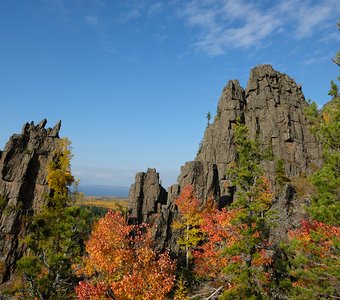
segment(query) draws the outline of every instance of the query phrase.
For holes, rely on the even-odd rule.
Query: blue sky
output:
[[[313,1],[301,0],[270,1],[220,0],[167,1],[99,0],[0,0],[0,91],[1,107],[0,130],[0,148],[3,149],[11,134],[20,132],[23,124],[28,121],[38,122],[44,118],[48,118],[48,125],[53,126],[60,118],[62,122],[61,136],[66,136],[72,141],[74,157],[72,165],[73,173],[85,184],[95,184],[129,186],[134,179],[135,172],[144,171],[149,167],[156,167],[165,186],[175,183],[181,165],[194,158],[205,129],[207,111],[215,113],[218,99],[223,88],[229,79],[239,79],[242,86],[246,86],[250,69],[258,64],[269,63],[277,70],[288,74],[301,84],[306,98],[311,98],[321,105],[328,101],[329,81],[337,77],[338,69],[331,61],[340,45],[340,31],[336,29],[336,23],[340,21],[340,6],[338,0]]]

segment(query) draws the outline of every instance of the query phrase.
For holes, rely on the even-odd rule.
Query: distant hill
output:
[[[88,196],[111,196],[127,198],[129,193],[129,187],[119,186],[98,185],[90,185],[80,184],[79,188],[79,192],[81,192]]]

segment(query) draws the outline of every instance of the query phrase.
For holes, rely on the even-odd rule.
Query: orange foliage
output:
[[[340,239],[340,228],[336,226],[331,226],[315,220],[310,221],[302,220],[301,223],[301,227],[295,230],[289,231],[289,235],[290,239],[295,239],[301,242],[306,251],[310,246],[312,242],[313,243],[318,246],[313,248],[314,254],[318,255],[321,257],[329,256],[332,257],[334,241]]]
[[[217,278],[222,275],[222,271],[228,263],[227,259],[222,254],[225,246],[231,243],[235,238],[236,233],[233,225],[231,225],[230,221],[233,216],[234,212],[229,212],[224,209],[220,211],[215,208],[214,210],[210,210],[203,215],[203,222],[201,225],[201,229],[206,235],[206,242],[197,249],[193,254],[195,258],[195,271],[198,275],[211,277],[212,278]]]
[[[250,201],[252,208],[258,217],[253,219],[249,225],[243,221],[249,214],[246,208],[241,206],[237,208],[217,210],[216,204],[211,203],[201,212],[203,220],[200,227],[205,237],[204,243],[198,247],[193,253],[195,260],[195,271],[198,275],[212,279],[219,285],[224,283],[226,290],[235,289],[238,285],[232,284],[231,275],[225,272],[226,268],[231,265],[237,265],[239,269],[252,268],[256,273],[264,275],[258,276],[257,280],[263,285],[267,284],[269,275],[268,270],[272,263],[272,253],[268,239],[262,236],[261,228],[257,223],[271,205],[273,194],[271,191],[270,183],[267,178],[261,177],[253,198]],[[251,257],[251,264],[247,266],[250,255]],[[234,249],[226,253],[227,249]],[[253,251],[249,250],[252,246]]]
[[[300,228],[289,232],[289,237],[291,241],[292,263],[292,268],[290,274],[294,277],[293,288],[297,290],[297,293],[313,291],[316,298],[324,294],[326,289],[330,295],[338,295],[339,289],[338,281],[339,267],[339,252],[340,228],[336,226],[331,226],[315,220],[310,221],[302,220]]]
[[[167,252],[159,255],[153,251],[151,234],[147,225],[128,225],[122,215],[118,212],[110,212],[96,224],[89,241],[85,244],[88,255],[84,260],[84,265],[77,271],[79,275],[84,275],[89,278],[84,282],[80,282],[76,290],[79,299],[107,299],[107,297],[117,299],[165,299],[165,295],[170,291],[174,283],[175,277],[173,273],[175,269],[175,262],[171,260],[170,256]]]
[[[261,176],[259,183],[257,187],[257,195],[256,200],[259,204],[260,203],[264,210],[267,210],[270,205],[271,207],[273,196],[274,198],[274,194],[272,191],[270,180],[266,177],[265,176]]]
[[[178,209],[182,215],[187,215],[185,216],[198,214],[200,205],[200,201],[195,197],[194,188],[190,185],[188,185],[184,187],[179,196],[175,201],[175,203],[178,207]]]

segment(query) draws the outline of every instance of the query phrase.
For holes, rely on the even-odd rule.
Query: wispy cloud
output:
[[[70,11],[65,4],[63,0],[46,0],[46,2],[44,2],[44,6],[47,11],[52,14],[63,20],[68,20],[70,17]]]
[[[272,36],[285,35],[285,38],[302,39],[312,36],[320,29],[329,26],[331,17],[335,12],[340,12],[340,7],[335,0],[314,1],[304,0],[290,0],[280,1],[273,6],[264,7],[263,2],[251,2],[243,0],[193,0],[182,8],[180,14],[186,22],[188,26],[194,27],[199,30],[194,46],[200,51],[212,56],[223,54],[231,49],[263,46]]]
[[[157,2],[153,4],[148,8],[148,14],[151,15],[155,15],[160,13],[163,9],[163,4],[161,2]]]
[[[88,168],[84,167],[75,168],[72,172],[77,178],[80,178],[81,183],[88,184],[95,184],[114,185],[118,185],[125,186],[130,185],[133,180],[137,170],[133,169],[134,170],[127,170],[111,168],[95,167]]]
[[[302,39],[311,36],[318,30],[328,25],[331,19],[331,15],[335,12],[335,13],[340,12],[340,9],[338,1],[330,0],[319,1],[297,0],[287,0],[279,4],[276,9],[276,15],[282,19],[286,18],[285,20],[287,24],[291,22],[295,25],[296,29],[293,33],[295,38]]]
[[[127,23],[132,20],[139,18],[141,15],[141,13],[139,9],[137,7],[126,12],[121,14],[117,19],[123,23]]]
[[[334,54],[335,53],[328,53],[325,55],[320,56],[320,53],[315,53],[311,56],[310,56],[302,61],[302,65],[308,65],[321,64],[325,62],[325,61],[329,61],[333,58]]]
[[[183,15],[189,25],[198,27],[201,31],[195,44],[199,50],[213,56],[225,53],[227,49],[255,46],[280,27],[281,21],[276,19],[274,14],[270,13],[263,13],[252,4],[241,1],[232,1],[228,0],[222,1],[204,1],[204,6],[201,1],[196,0],[190,3],[184,10]]]
[[[90,25],[98,25],[99,21],[98,17],[97,16],[93,16],[90,15],[86,16],[85,15],[84,20],[85,22]]]

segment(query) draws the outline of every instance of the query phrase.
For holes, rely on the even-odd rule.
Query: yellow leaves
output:
[[[189,261],[192,257],[192,250],[203,240],[204,236],[201,231],[199,227],[203,220],[202,214],[200,210],[201,203],[195,195],[194,190],[192,186],[189,185],[184,187],[179,197],[175,200],[175,204],[177,205],[179,213],[179,218],[173,222],[173,228],[182,231],[181,235],[178,240],[178,244],[186,251],[186,267],[188,270]]]
[[[91,206],[103,208],[110,210],[125,212],[127,211],[128,205],[128,200],[126,199],[121,199],[114,197],[101,197],[89,196],[85,196],[78,201],[79,205],[87,206]]]
[[[325,112],[323,112],[322,116],[324,121],[326,124],[331,122],[331,118],[330,114],[329,114]]]
[[[68,187],[74,182],[74,178],[71,173],[70,169],[70,165],[72,156],[70,148],[70,141],[65,138],[58,140],[58,148],[54,151],[50,160],[48,164],[47,171],[47,181],[50,188],[52,190],[58,195],[63,196],[67,196],[68,192]]]
[[[177,280],[176,284],[176,288],[174,298],[174,300],[187,300],[189,299],[188,294],[188,289],[186,286],[186,282],[183,278],[182,276]]]
[[[266,211],[271,207],[272,201],[274,194],[271,190],[271,185],[269,179],[266,177],[262,176],[261,178],[260,176],[259,182],[256,189],[255,200],[258,206],[258,210],[261,211]]]

